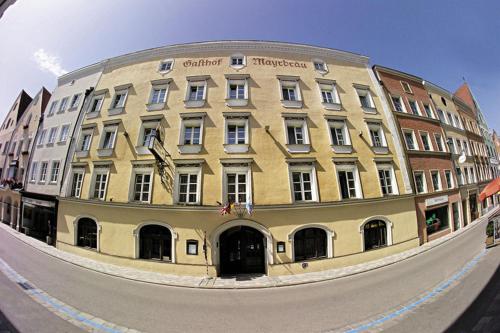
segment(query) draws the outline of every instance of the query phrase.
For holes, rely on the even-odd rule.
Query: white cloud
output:
[[[40,48],[33,54],[35,61],[39,67],[43,71],[47,71],[51,73],[57,77],[69,72],[62,68],[60,62],[59,58],[48,53],[42,48]]]

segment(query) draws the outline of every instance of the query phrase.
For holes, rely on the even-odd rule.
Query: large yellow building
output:
[[[87,99],[86,114],[77,135],[73,161],[59,200],[57,243],[59,248],[103,261],[163,272],[193,275],[218,275],[248,273],[276,275],[315,271],[358,263],[396,253],[419,245],[414,202],[403,150],[391,133],[397,133],[387,102],[369,66],[367,57],[331,49],[286,43],[226,41],[175,45],[128,54],[107,60],[103,73],[91,96]],[[220,209],[232,211],[222,216]]]

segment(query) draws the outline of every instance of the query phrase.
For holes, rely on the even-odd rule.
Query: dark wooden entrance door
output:
[[[238,226],[227,230],[221,234],[219,239],[220,249],[220,269],[221,275],[251,274],[254,273],[265,273],[265,265],[264,236],[258,230],[244,226]]]

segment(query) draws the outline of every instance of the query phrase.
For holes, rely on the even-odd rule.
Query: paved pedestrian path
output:
[[[33,238],[27,236],[11,228],[7,225],[0,223],[0,228],[29,245],[47,254],[70,263],[102,273],[123,278],[145,282],[180,287],[215,289],[244,289],[278,287],[304,284],[330,280],[357,274],[393,264],[427,251],[448,241],[477,226],[481,221],[500,209],[500,205],[465,227],[447,235],[412,249],[376,260],[356,265],[317,272],[279,276],[239,276],[233,278],[182,276],[152,272],[105,263],[62,251]]]

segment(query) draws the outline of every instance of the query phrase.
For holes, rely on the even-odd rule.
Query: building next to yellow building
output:
[[[129,54],[106,60],[103,72],[89,100],[81,126],[75,135],[74,155],[58,202],[57,248],[104,261],[162,272],[193,275],[219,275],[249,273],[276,275],[315,271],[368,261],[411,248],[419,245],[414,199],[402,148],[392,133],[397,133],[394,119],[384,95],[369,66],[367,57],[327,48],[275,42],[225,41],[168,46]]]
[[[25,174],[29,167],[29,158],[34,139],[37,133],[39,124],[51,95],[44,87],[35,96],[21,114],[16,119],[15,126],[10,133],[10,137],[5,144],[3,151],[4,155],[2,168],[3,172],[2,186],[0,189],[0,200],[3,204],[4,209],[3,212],[4,216],[3,220],[10,224],[13,227],[19,230],[21,199],[21,191],[23,187]],[[7,117],[11,119],[15,118],[10,115]],[[10,119],[5,126],[8,127]]]

